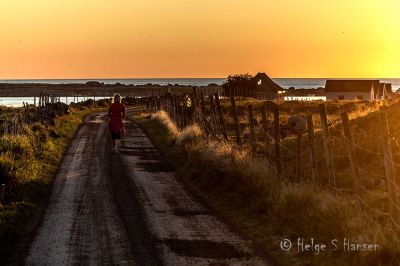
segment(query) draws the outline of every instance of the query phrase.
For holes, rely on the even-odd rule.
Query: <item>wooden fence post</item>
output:
[[[206,113],[205,98],[203,92],[202,93],[201,91],[200,96],[201,110],[204,116]]]
[[[314,130],[313,119],[312,115],[308,115],[310,116],[307,116],[307,126],[308,136],[310,151],[311,163],[312,171],[311,175],[312,174],[313,185],[315,185],[315,180],[318,174],[317,163],[316,149],[315,140]]]
[[[210,112],[213,135],[216,136],[218,133],[218,125],[216,117],[216,110],[213,95],[209,95],[210,109],[211,112]]]
[[[238,145],[241,145],[241,136],[239,123],[238,118],[237,110],[236,106],[235,97],[233,96],[231,96],[231,102],[233,115],[235,131],[236,135],[236,140]]]
[[[196,88],[193,87],[192,89],[192,93],[190,97],[191,97],[192,108],[193,112],[192,111],[193,116],[193,120],[195,123],[199,123],[198,114],[198,96]]]
[[[185,104],[183,100],[184,100],[180,95],[178,98],[178,107],[179,113],[178,111],[180,118],[180,128],[184,128],[185,126]]]
[[[361,190],[360,189],[361,187],[359,170],[358,163],[355,153],[353,141],[350,129],[350,127],[347,113],[344,111],[341,112],[341,117],[343,126],[344,134],[346,141],[350,165],[352,176],[353,184],[353,188],[356,194],[360,195]]]
[[[250,140],[252,152],[255,153],[256,149],[256,140],[254,124],[253,110],[253,106],[252,105],[248,105],[248,109],[250,132]]]
[[[38,103],[38,107],[41,107],[42,105],[42,91],[41,91],[39,96]]]
[[[178,119],[177,118],[178,114],[177,116],[176,100],[176,99],[175,95],[171,95],[171,105],[173,117],[174,122],[177,124]]]
[[[203,122],[203,126],[206,132],[206,134],[210,134],[211,132],[209,131],[211,131],[207,118],[206,108],[205,101],[205,97],[203,92],[201,92],[200,95],[201,113],[202,120]]]
[[[194,89],[194,93],[190,95],[191,105],[191,111],[192,109],[190,120],[191,120],[190,123],[198,123],[200,122],[198,118],[198,110],[197,95]]]
[[[219,123],[221,127],[223,136],[226,142],[228,139],[227,131],[226,129],[226,125],[224,119],[222,110],[218,93],[215,93],[215,98],[217,110],[219,118]]]
[[[297,140],[296,165],[296,173],[297,181],[300,182],[301,182],[302,178],[302,153],[303,135],[303,131],[301,128],[297,128]]]
[[[264,134],[267,147],[267,152],[270,153],[271,151],[271,141],[270,136],[268,133],[268,128],[267,111],[267,107],[265,103],[262,106],[262,111],[261,109],[262,117],[262,125]]]
[[[389,195],[389,200],[390,212],[393,219],[398,225],[400,221],[398,206],[397,195],[397,186],[395,178],[396,172],[393,162],[393,156],[391,148],[391,144],[389,128],[387,117],[387,113],[385,111],[380,114],[380,124],[382,125],[383,129],[382,135],[381,140],[382,138],[382,143],[384,162],[386,177],[386,181],[388,189]]]
[[[321,120],[321,124],[323,136],[323,141],[325,154],[326,166],[327,166],[329,182],[336,188],[336,184],[334,168],[333,159],[331,155],[332,155],[330,147],[330,137],[327,120],[327,115],[326,106],[323,102],[323,104],[319,104],[319,108]]]
[[[270,101],[270,105],[272,109],[274,116],[274,133],[275,145],[275,149],[276,165],[278,174],[280,175],[282,174],[282,170],[281,151],[281,146],[280,148],[281,143],[280,128],[279,113],[279,109],[277,105],[275,103],[271,102]]]

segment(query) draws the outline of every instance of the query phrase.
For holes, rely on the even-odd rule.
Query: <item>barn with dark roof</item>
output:
[[[278,98],[282,95],[283,89],[276,83],[264,73],[259,73],[254,76],[251,76],[247,74],[243,75],[239,75],[229,76],[226,82],[222,85],[224,90],[225,95],[232,95],[237,96],[252,97],[256,98],[261,99],[273,100]]]
[[[326,83],[325,90],[326,100],[361,100],[370,101],[384,99],[389,97],[391,93],[391,84],[387,83],[382,83],[378,80],[327,80]]]
[[[263,99],[267,99],[272,100],[278,98],[281,91],[284,89],[277,84],[270,78],[264,73],[257,73],[259,74],[255,75],[253,79],[256,81],[255,96],[256,98]]]

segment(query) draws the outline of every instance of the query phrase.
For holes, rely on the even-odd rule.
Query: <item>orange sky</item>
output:
[[[0,0],[0,79],[65,78],[216,77],[224,77],[230,74],[247,72],[252,73],[262,71],[274,77],[400,77],[400,1],[396,0],[249,0],[245,1],[239,0],[84,0]]]

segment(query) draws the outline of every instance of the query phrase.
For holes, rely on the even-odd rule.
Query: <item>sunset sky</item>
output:
[[[379,78],[400,77],[400,1],[396,0],[250,0],[246,1],[238,0],[88,0],[0,0],[0,79],[67,78],[137,78],[160,77],[225,77],[230,74],[265,72],[272,77],[370,77]]]

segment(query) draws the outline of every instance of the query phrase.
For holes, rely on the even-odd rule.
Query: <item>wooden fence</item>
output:
[[[23,102],[23,107],[14,109],[9,112],[3,112],[0,117],[0,134],[4,135],[7,134],[16,135],[21,133],[24,125],[27,125],[39,122],[47,124],[54,124],[54,120],[57,115],[63,115],[68,113],[68,105],[64,104],[60,102],[58,97],[51,97],[45,94],[41,94],[37,102],[35,96],[34,105],[29,105]]]
[[[309,115],[297,118],[297,124],[293,128],[289,128],[281,123],[279,106],[275,102],[267,101],[257,111],[251,103],[247,107],[247,117],[239,117],[237,97],[231,96],[229,102],[226,97],[220,97],[218,93],[207,95],[194,89],[192,94],[184,95],[177,95],[167,94],[161,97],[146,97],[146,105],[148,112],[166,111],[180,129],[195,123],[205,132],[207,138],[228,142],[241,148],[249,148],[254,155],[265,159],[268,165],[273,165],[277,175],[283,180],[295,183],[310,182],[316,189],[323,187],[333,190],[337,193],[353,193],[367,209],[374,212],[379,216],[389,217],[400,230],[399,206],[397,198],[398,185],[396,179],[400,164],[395,162],[392,152],[391,137],[389,130],[386,112],[382,111],[377,125],[382,128],[380,136],[374,136],[379,139],[378,146],[373,148],[360,146],[353,137],[354,128],[345,109],[340,112],[341,124],[334,127],[330,127],[325,103],[319,104],[319,122],[320,128],[316,129],[314,124],[316,117]],[[360,156],[370,154],[378,163],[378,171],[374,173],[360,165]],[[385,196],[380,199],[380,203],[372,204],[364,200],[373,191],[381,191]],[[289,139],[285,139],[281,136],[291,129],[295,136]],[[221,99],[230,103],[230,107],[223,110],[221,106]],[[336,131],[334,135],[330,134],[332,130]],[[262,119],[255,119],[255,114]],[[390,205],[387,211],[386,205]]]

